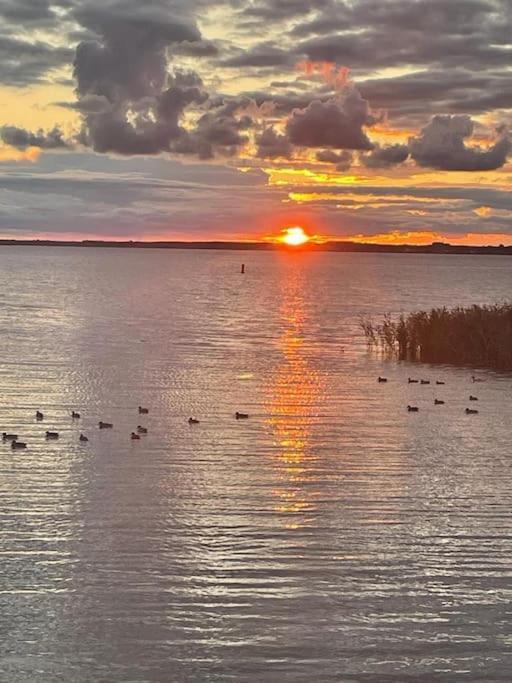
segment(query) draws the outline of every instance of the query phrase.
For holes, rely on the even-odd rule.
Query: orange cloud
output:
[[[487,206],[483,206],[478,208],[474,209],[474,213],[481,217],[486,218],[492,216],[493,212],[492,208]]]
[[[346,240],[358,243],[369,243],[387,245],[413,245],[418,246],[425,245],[429,245],[433,242],[447,242],[454,245],[469,246],[498,246],[501,244],[512,244],[512,235],[505,233],[489,233],[485,234],[473,233],[466,233],[462,235],[444,235],[431,231],[406,232],[396,231],[389,231],[391,232],[372,235],[359,234],[345,238]]]
[[[334,62],[316,61],[304,60],[297,64],[297,69],[305,75],[309,77],[317,75],[325,82],[337,89],[341,89],[347,85],[350,81],[350,68],[342,66],[338,67]]]
[[[36,147],[30,147],[25,150],[19,150],[9,146],[3,145],[5,146],[0,146],[0,162],[7,162],[11,161],[18,162],[28,161],[34,163],[38,161],[41,155],[41,149]]]

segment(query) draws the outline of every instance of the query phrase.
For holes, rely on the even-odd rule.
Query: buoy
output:
[[[242,264],[241,267],[241,274],[245,274],[245,264]]]

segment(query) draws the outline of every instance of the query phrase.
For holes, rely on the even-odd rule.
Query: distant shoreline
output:
[[[386,253],[445,254],[485,255],[512,255],[512,246],[471,246],[453,245],[446,243],[435,243],[428,245],[385,245],[369,243],[359,243],[347,241],[330,241],[322,243],[312,243],[299,247],[290,247],[284,244],[265,242],[200,241],[196,242],[172,241],[156,241],[152,242],[134,241],[117,241],[87,240],[81,241],[0,239],[0,246],[28,246],[51,247],[147,249],[180,249],[203,250],[258,251],[327,252]]]

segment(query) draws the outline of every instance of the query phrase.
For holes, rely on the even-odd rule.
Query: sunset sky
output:
[[[507,127],[512,123],[512,3],[501,0],[201,0],[0,0],[1,39],[0,182],[0,237],[168,239],[260,239],[280,232],[286,225],[301,225],[311,234],[364,241],[427,243],[441,238],[455,243],[512,244],[512,148]]]

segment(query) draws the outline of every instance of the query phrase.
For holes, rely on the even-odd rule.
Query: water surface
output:
[[[367,353],[359,318],[440,305],[492,303],[506,299],[512,290],[512,262],[507,257],[166,251],[10,247],[0,249],[0,427],[27,440],[27,452],[15,454],[0,444],[0,679],[11,683],[67,681],[291,681],[510,680],[512,676],[512,532],[512,377],[479,371],[485,383],[472,385],[470,369],[397,364]],[[446,380],[444,387],[407,385],[407,376]],[[149,435],[137,444],[128,437],[139,423],[149,427]],[[469,394],[477,392],[479,416],[465,416]],[[114,422],[112,433],[97,430],[98,419]],[[45,429],[59,430],[59,442],[45,442]],[[235,421],[236,410],[251,413],[250,421]],[[80,429],[90,437],[88,446],[77,443]],[[68,415],[73,408],[84,416],[78,425]],[[33,419],[37,408],[46,414],[42,426]],[[417,416],[406,412],[408,402],[421,407]],[[137,405],[148,405],[150,416],[138,416]],[[193,428],[186,422],[192,414],[202,421]],[[384,386],[375,381],[382,373],[390,379]],[[434,407],[434,397],[445,399],[447,405]]]

